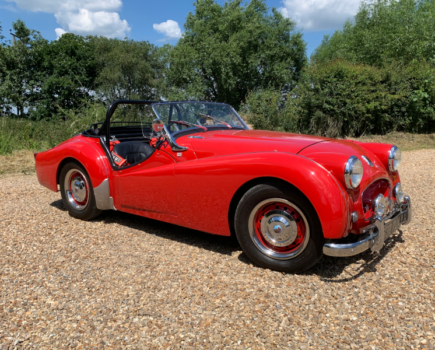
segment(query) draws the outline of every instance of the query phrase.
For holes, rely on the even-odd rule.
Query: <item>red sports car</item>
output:
[[[401,159],[400,150],[394,145],[348,141],[271,131],[250,130],[234,109],[227,104],[189,101],[181,102],[130,101],[115,101],[109,108],[104,122],[91,125],[90,129],[75,136],[50,150],[35,154],[37,175],[40,184],[56,192],[60,190],[63,202],[72,217],[87,220],[93,219],[104,210],[118,210],[218,235],[236,235],[241,247],[253,262],[263,267],[288,272],[300,272],[313,266],[324,255],[342,257],[355,255],[367,250],[380,251],[386,239],[402,225],[409,223],[412,215],[410,197],[403,194],[398,169]]]

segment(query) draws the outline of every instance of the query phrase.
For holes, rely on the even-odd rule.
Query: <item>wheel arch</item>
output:
[[[294,185],[280,178],[274,177],[257,177],[259,178],[252,179],[244,184],[236,191],[231,200],[228,212],[228,221],[230,228],[231,236],[235,236],[235,231],[234,220],[236,211],[238,204],[245,193],[255,186],[262,184],[278,185],[278,186],[289,189],[293,191],[297,191],[301,195],[306,198],[312,207],[317,216],[320,223],[320,219],[318,214],[311,202],[305,194]]]
[[[75,163],[81,166],[84,170],[89,178],[94,194],[96,202],[96,205],[99,210],[115,209],[112,196],[111,196],[109,183],[108,178],[103,179],[98,186],[95,186],[95,177],[93,180],[93,175],[84,164],[75,158],[71,157],[65,157],[59,164],[57,171],[56,177],[57,185],[60,185],[60,175],[64,166],[69,163]]]
[[[60,185],[60,174],[62,170],[62,169],[67,163],[72,162],[77,163],[82,166],[85,170],[87,172],[88,172],[86,168],[81,162],[76,159],[71,157],[66,157],[68,158],[65,158],[59,163],[56,175],[56,184],[59,185]],[[89,173],[88,174],[89,176]]]

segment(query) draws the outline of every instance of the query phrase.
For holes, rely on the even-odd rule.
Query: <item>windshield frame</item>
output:
[[[172,120],[172,116],[174,115],[174,109],[180,116],[181,112],[178,105],[181,104],[201,104],[220,105],[224,106],[229,107],[232,112],[241,124],[243,126],[231,126],[231,128],[221,125],[194,126],[186,129],[180,130],[170,133],[168,128],[169,124],[165,123],[164,122],[165,128],[170,135],[175,137],[176,135],[183,134],[187,132],[192,133],[192,131],[196,130],[204,132],[203,128],[206,127],[207,131],[212,130],[226,130],[230,129],[243,130],[250,130],[248,126],[245,122],[231,105],[224,103],[204,101],[161,101],[150,104],[153,110],[158,119],[163,120],[157,111],[155,107],[161,105],[171,105],[170,114],[170,118],[168,119],[168,123]],[[177,120],[183,121],[183,119],[173,119],[179,121]]]

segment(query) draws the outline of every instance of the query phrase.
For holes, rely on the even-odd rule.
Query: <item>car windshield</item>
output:
[[[196,102],[169,102],[167,103],[159,103],[153,104],[153,108],[158,117],[163,121],[170,133],[172,133],[190,128],[196,128],[206,130],[213,128],[237,128],[248,129],[248,127],[234,109],[229,105],[218,103]]]

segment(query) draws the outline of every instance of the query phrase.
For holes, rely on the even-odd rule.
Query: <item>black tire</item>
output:
[[[264,268],[291,273],[303,272],[316,264],[322,256],[324,240],[321,225],[315,210],[306,197],[297,190],[273,184],[260,184],[247,191],[238,204],[235,214],[235,230],[238,241],[243,250],[254,263]],[[284,225],[279,221],[281,217],[289,222]],[[288,244],[287,246],[277,247],[273,244]],[[262,232],[267,231],[266,236]],[[280,207],[274,205],[279,203]],[[278,227],[280,224],[283,228]]]
[[[70,162],[65,164],[61,170],[59,178],[60,188],[63,203],[68,211],[70,216],[83,220],[90,220],[96,217],[102,213],[102,210],[97,209],[93,188],[88,174],[82,165],[77,162]],[[70,183],[75,179],[80,182],[79,186],[84,185],[86,191],[85,198],[82,202],[75,200],[80,197],[75,197],[76,194],[71,191],[70,192],[71,186],[66,186],[66,182]],[[83,186],[78,189],[83,198]]]

